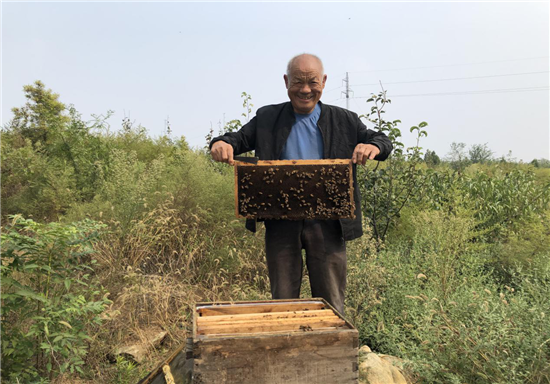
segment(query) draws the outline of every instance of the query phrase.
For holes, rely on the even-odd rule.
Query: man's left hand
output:
[[[372,160],[380,153],[380,149],[376,146],[371,144],[358,144],[355,148],[352,156],[352,160],[354,164],[359,164],[364,165],[368,159]]]

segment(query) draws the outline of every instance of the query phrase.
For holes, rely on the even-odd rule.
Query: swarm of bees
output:
[[[355,209],[353,193],[351,168],[350,164],[332,164],[330,165],[282,165],[278,166],[252,165],[240,167],[237,170],[238,215],[242,217],[266,219],[328,219],[353,218]]]

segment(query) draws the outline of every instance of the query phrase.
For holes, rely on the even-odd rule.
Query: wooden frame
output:
[[[261,160],[256,164],[236,161],[235,166],[235,208],[236,216],[240,218],[283,219],[299,220],[304,219],[332,219],[355,218],[355,208],[352,161],[348,159],[324,159],[322,160]]]

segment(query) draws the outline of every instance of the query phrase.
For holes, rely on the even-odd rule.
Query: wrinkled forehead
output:
[[[290,80],[293,81],[301,80],[302,81],[307,81],[316,80],[320,81],[322,79],[322,75],[318,72],[317,71],[313,71],[295,72],[293,71],[290,76]]]
[[[316,60],[311,58],[305,59],[299,59],[295,61],[291,67],[291,70],[289,74],[291,78],[306,78],[308,79],[315,78],[321,79],[323,76],[323,71],[321,63]]]

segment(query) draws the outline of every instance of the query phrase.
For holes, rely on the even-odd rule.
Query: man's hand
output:
[[[364,165],[368,159],[372,160],[380,153],[380,149],[376,146],[371,144],[358,144],[355,148],[352,156],[352,160],[354,164],[359,164]]]
[[[212,157],[215,161],[227,163],[234,166],[233,153],[233,146],[223,141],[218,141],[213,144],[211,149],[211,153]]]

